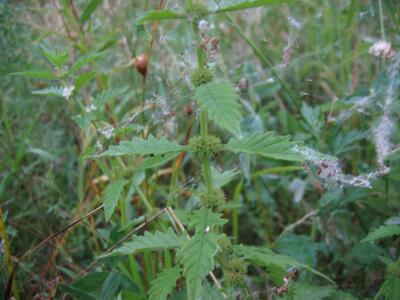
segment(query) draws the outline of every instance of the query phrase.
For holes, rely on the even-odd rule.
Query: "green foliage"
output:
[[[98,156],[110,156],[133,155],[161,155],[166,154],[172,152],[179,152],[183,151],[186,147],[180,145],[176,142],[170,141],[165,137],[161,137],[159,140],[152,135],[148,135],[150,136],[146,139],[135,137],[130,141],[121,141],[118,146],[112,146],[106,151]]]
[[[217,235],[212,232],[196,231],[196,234],[189,240],[185,241],[183,245],[179,250],[177,254],[179,259],[183,265],[183,273],[186,279],[188,294],[188,299],[192,300],[196,299],[201,295],[202,289],[202,282],[209,272],[213,270],[215,262],[214,259],[218,248],[217,241]],[[203,214],[204,223],[207,222],[207,217]]]
[[[122,195],[126,181],[122,179],[120,179],[109,184],[105,190],[103,195],[104,201],[104,208],[105,218],[108,222],[118,204],[118,202]]]
[[[90,17],[99,5],[102,4],[103,0],[91,0],[87,5],[80,19],[83,24],[87,21],[88,21]]]
[[[93,52],[86,54],[79,57],[73,64],[68,71],[72,74],[74,74],[84,66],[86,65],[94,62],[100,58],[106,53],[103,52]]]
[[[157,231],[153,233],[147,232],[142,236],[134,236],[133,241],[124,243],[123,245],[110,253],[101,257],[111,256],[126,255],[146,250],[150,250],[169,249],[176,248],[180,246],[184,240],[184,238],[176,235],[172,229],[168,228],[166,232]]]
[[[53,72],[38,70],[25,70],[23,71],[12,73],[13,75],[26,77],[29,78],[35,78],[52,80],[57,79],[57,76],[52,73]]]
[[[273,279],[276,283],[283,284],[283,276],[287,270],[294,267],[297,268],[302,268],[323,278],[332,283],[334,283],[329,277],[322,273],[317,271],[305,264],[299,262],[295,260],[288,256],[276,254],[272,251],[266,248],[262,248],[240,245],[234,246],[235,252],[237,255],[241,256],[245,259],[254,264],[265,267],[271,275]]]
[[[280,4],[294,2],[293,0],[251,0],[249,1],[238,1],[240,2],[233,4],[235,5],[230,5],[221,7],[217,10],[214,12],[219,13],[233,11],[241,10],[245,9],[254,8],[267,5],[274,4]]]
[[[394,225],[384,225],[370,232],[361,242],[369,242],[381,239],[390,237],[396,235],[400,235],[400,226]]]
[[[321,286],[311,285],[303,283],[296,283],[290,287],[289,295],[284,299],[293,300],[300,300],[304,299],[315,300],[319,300],[326,299],[331,297],[334,291],[334,287],[330,286]]]
[[[204,208],[199,210],[194,211],[192,215],[189,218],[190,222],[189,224],[189,228],[195,228],[197,233],[198,232],[205,232],[208,227],[217,226],[222,226],[228,221],[225,219],[221,218],[223,214],[213,212],[211,209]]]
[[[172,268],[166,268],[161,271],[157,276],[157,278],[152,281],[150,290],[149,291],[149,300],[166,300],[173,290],[176,284],[176,281],[179,279],[181,271],[179,267],[176,266]]]
[[[240,134],[240,119],[241,115],[239,110],[240,106],[238,97],[232,84],[225,82],[220,83],[211,83],[203,84],[197,87],[195,98],[203,110],[207,111],[209,118],[213,121],[220,127],[229,131],[234,134]]]
[[[247,137],[241,139],[235,138],[231,138],[228,143],[224,145],[224,149],[230,151],[234,153],[239,153],[241,152],[249,154],[254,154],[269,158],[276,159],[294,161],[301,161],[303,160],[301,156],[292,150],[296,143],[294,142],[290,142],[290,136],[277,136],[272,132],[268,132],[266,133],[255,133]]]
[[[41,46],[41,52],[42,54],[51,64],[57,68],[61,68],[62,66],[68,58],[69,54],[69,50],[68,48],[62,51],[56,52],[46,48],[47,47]]]
[[[153,21],[163,20],[178,19],[184,18],[185,17],[181,14],[172,11],[166,10],[162,10],[164,11],[149,11],[145,13],[141,16],[135,21],[137,24],[143,24],[144,22]]]
[[[398,166],[400,61],[396,33],[400,24],[393,1],[343,1],[340,6],[327,1],[319,3],[276,0],[189,1],[178,7],[167,1],[114,2],[97,0],[77,1],[62,0],[50,4],[32,0],[31,5],[7,1],[0,3],[0,42],[4,49],[1,59],[1,73],[17,75],[3,77],[0,105],[0,200],[1,248],[6,263],[28,251],[16,270],[12,295],[0,288],[1,298],[145,299],[340,299],[371,298],[397,299],[400,271],[392,256],[394,247],[390,238],[399,234],[399,188],[400,170]],[[0,286],[7,288],[9,271],[0,263]],[[77,273],[86,267],[99,270],[76,280]],[[372,44],[362,36],[371,36],[391,43]],[[376,45],[387,48],[388,53],[374,57]],[[31,248],[46,236],[50,237],[45,247]],[[228,13],[256,7],[266,7],[239,14]],[[337,290],[313,274],[336,283]],[[106,220],[98,211],[103,200]],[[85,224],[87,215],[90,231],[78,224]],[[66,101],[53,101],[52,96],[63,97]],[[283,291],[282,296],[273,296],[273,291]]]
[[[64,91],[63,93],[64,88],[60,87],[52,87],[41,90],[31,92],[34,94],[41,95],[45,95],[58,96],[63,97]]]

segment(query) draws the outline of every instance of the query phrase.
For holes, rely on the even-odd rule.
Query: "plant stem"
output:
[[[4,221],[1,205],[0,208],[0,235],[1,237],[4,254],[4,261],[9,277],[13,272],[13,267],[11,253],[9,245],[7,236],[6,227]],[[16,283],[15,279],[12,284],[12,289],[13,295],[16,300],[20,300],[18,288],[16,284]]]
[[[380,22],[380,26],[381,36],[383,41],[386,41],[385,32],[384,24],[383,19],[383,13],[382,4],[382,0],[380,0],[378,1],[379,7],[379,12]]]
[[[253,51],[256,56],[261,60],[263,64],[269,68],[272,74],[282,86],[285,91],[287,95],[287,99],[289,106],[295,108],[299,106],[294,95],[284,80],[282,80],[278,74],[277,74],[273,68],[273,64],[262,52],[254,43],[243,31],[237,22],[227,13],[225,13],[225,16],[230,23],[234,28],[239,36],[248,44]]]
[[[205,60],[204,54],[198,45],[200,43],[199,36],[200,36],[199,31],[197,24],[197,18],[195,18],[191,21],[192,31],[193,35],[196,42],[196,48],[197,62],[198,68],[204,68]],[[207,189],[208,192],[212,192],[213,188],[213,184],[212,180],[211,169],[210,161],[204,161],[203,166],[204,178]],[[207,139],[208,133],[208,124],[207,111],[202,110],[200,120],[200,126],[202,142],[205,143]],[[189,0],[188,3],[190,9],[192,5],[192,2]]]

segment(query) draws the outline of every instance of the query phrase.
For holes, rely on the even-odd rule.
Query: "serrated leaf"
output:
[[[31,92],[34,94],[41,95],[50,95],[63,97],[63,93],[64,89],[63,87],[52,87],[44,89],[40,90]]]
[[[163,165],[169,161],[175,158],[179,155],[179,152],[171,152],[165,154],[153,156],[154,157],[147,157],[142,163],[142,164],[137,167],[136,170],[143,170],[157,167]]]
[[[77,90],[77,91],[87,83],[91,80],[95,78],[96,76],[96,72],[94,71],[90,71],[92,72],[83,73],[78,76],[74,81],[75,90]]]
[[[237,169],[228,170],[221,173],[217,170],[214,168],[212,168],[212,173],[213,181],[214,185],[218,187],[222,187],[229,183],[238,176],[239,173]]]
[[[90,17],[96,9],[103,1],[104,0],[91,0],[85,8],[83,13],[81,17],[81,21],[83,25]]]
[[[394,235],[400,235],[400,226],[392,225],[384,225],[370,232],[365,238],[360,241],[363,242],[368,242],[393,236]]]
[[[105,218],[107,222],[108,222],[116,207],[118,203],[118,200],[121,198],[124,187],[126,181],[122,179],[115,181],[107,186],[103,194]]]
[[[183,273],[186,279],[188,291],[188,299],[193,300],[198,299],[202,291],[202,282],[209,272],[213,270],[214,266],[214,257],[217,252],[218,247],[216,234],[212,232],[206,233],[202,232],[198,232],[189,240],[187,240],[179,250],[177,255],[183,266]]]
[[[239,153],[240,152],[250,154],[254,154],[269,158],[276,159],[292,161],[302,161],[303,157],[298,153],[297,153],[292,150],[296,143],[294,142],[290,142],[290,136],[277,136],[272,132],[267,132],[265,133],[256,133],[241,139],[235,138],[231,138],[229,142],[225,146],[224,144],[224,149],[235,153]]]
[[[324,128],[324,116],[321,111],[318,107],[313,108],[309,106],[304,102],[303,103],[301,109],[301,113],[305,121],[301,121],[302,126],[303,126],[306,131],[313,134],[315,139],[318,140],[321,136],[322,132]]]
[[[57,52],[49,49],[45,47],[43,45],[39,48],[41,48],[41,54],[52,64],[56,67],[59,68],[61,68],[64,63],[68,58],[69,54],[69,49],[65,49],[64,51]]]
[[[53,80],[58,79],[58,77],[52,73],[47,71],[33,70],[26,70],[24,71],[23,71],[12,73],[12,75],[21,76],[29,78],[46,79]]]
[[[124,93],[128,90],[128,86],[124,86],[124,87],[113,89],[107,90],[102,92],[101,94],[97,95],[94,101],[96,107],[101,108],[105,105],[106,102]]]
[[[210,209],[203,208],[195,211],[193,213],[189,218],[190,222],[189,224],[189,228],[194,228],[199,232],[205,232],[205,231],[207,227],[216,226],[220,226],[224,225],[227,221],[227,220],[222,218],[222,214],[220,213],[216,213],[214,212]]]
[[[161,271],[157,276],[151,283],[151,287],[148,293],[149,295],[149,300],[166,300],[168,295],[170,295],[176,285],[176,282],[180,275],[181,270],[180,270],[179,266],[176,266],[172,268],[167,268]]]
[[[217,13],[233,11],[246,9],[258,7],[267,5],[276,4],[281,4],[293,2],[293,0],[255,0],[253,1],[242,1],[233,5],[222,7],[215,11],[213,12]]]
[[[147,231],[143,236],[134,236],[133,241],[125,243],[119,248],[108,254],[102,256],[102,257],[132,254],[141,251],[146,250],[169,249],[176,248],[181,245],[184,238],[180,236],[177,236],[171,228],[168,228],[167,232],[162,232],[158,231],[151,233]]]
[[[88,132],[91,123],[95,118],[93,112],[89,112],[82,116],[83,115],[77,115],[71,118],[78,124],[78,126],[81,128],[86,132]]]
[[[374,300],[377,299],[394,300],[398,300],[398,298],[400,294],[400,279],[398,276],[392,275],[387,275],[387,276],[384,282],[380,288],[378,293],[374,298]],[[383,295],[383,298],[378,297]]]
[[[146,12],[135,21],[138,24],[142,24],[148,21],[168,20],[173,19],[180,19],[185,18],[185,16],[181,14],[168,10],[164,10],[160,11],[150,11]]]
[[[240,110],[239,98],[236,93],[234,86],[231,83],[225,82],[219,83],[209,83],[200,85],[196,89],[195,98],[203,110],[206,110],[210,119],[215,122],[218,126],[229,131],[234,134],[240,134],[240,121],[241,117]]]
[[[170,141],[165,137],[161,137],[159,140],[152,135],[148,135],[150,136],[146,139],[135,137],[130,141],[121,141],[118,146],[112,146],[106,151],[99,156],[110,156],[133,155],[160,155],[172,152],[182,152],[185,148],[184,146],[180,145],[174,141]]]
[[[234,246],[234,250],[237,255],[242,256],[247,260],[252,263],[259,266],[265,267],[271,274],[273,279],[277,284],[282,285],[283,283],[282,279],[287,269],[293,267],[300,268],[304,269],[321,277],[334,284],[334,282],[327,276],[316,270],[312,268],[307,265],[301,263],[288,256],[282,255],[277,254],[267,248],[254,247],[250,246],[238,245]]]
[[[292,289],[291,294],[293,293],[293,300],[301,300],[305,299],[310,300],[320,300],[325,299],[331,296],[334,291],[334,287],[330,286],[320,286],[312,285],[304,283],[295,283],[294,285],[289,288]]]
[[[69,71],[69,73],[73,74],[75,73],[81,68],[85,65],[90,63],[96,60],[106,53],[104,52],[100,52],[98,53],[89,53],[78,58],[78,59],[71,67]]]

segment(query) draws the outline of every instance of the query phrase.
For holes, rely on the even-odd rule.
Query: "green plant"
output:
[[[65,292],[76,298],[170,299],[209,299],[262,298],[268,294],[289,299],[353,298],[350,294],[335,288],[333,278],[344,290],[348,279],[358,267],[376,271],[379,256],[387,267],[386,278],[380,290],[371,284],[371,290],[388,299],[395,297],[398,269],[389,255],[370,241],[399,234],[397,223],[385,225],[365,236],[376,224],[366,224],[364,213],[373,214],[375,207],[367,210],[376,194],[384,193],[383,199],[394,199],[398,193],[391,188],[392,181],[389,163],[399,158],[391,142],[394,115],[391,111],[397,102],[399,58],[395,56],[375,80],[371,94],[358,94],[320,105],[309,106],[294,93],[296,84],[275,69],[272,61],[245,32],[229,12],[272,4],[282,4],[290,1],[239,1],[233,4],[212,6],[206,1],[187,1],[176,11],[162,10],[163,0],[157,10],[142,14],[135,22],[136,45],[129,40],[125,45],[130,56],[129,64],[113,68],[112,60],[117,60],[115,40],[106,33],[99,40],[91,17],[102,2],[94,0],[84,4],[80,17],[74,1],[65,1],[57,8],[70,40],[63,50],[53,50],[43,45],[38,49],[51,67],[47,70],[30,69],[13,74],[52,82],[33,92],[34,97],[58,98],[75,123],[73,130],[78,147],[76,190],[78,216],[85,207],[95,209],[70,226],[87,220],[90,239],[80,232],[72,238],[72,244],[89,248],[73,255],[101,255],[79,272],[71,266],[61,268],[71,279],[54,290],[54,294]],[[156,79],[161,72],[153,48],[158,22],[171,19],[179,23],[190,23],[192,39],[185,43],[194,47],[196,63],[187,74],[192,86],[180,82],[178,94],[169,94],[170,82]],[[237,88],[227,79],[243,73],[257,76],[248,64],[248,71],[226,70],[222,60],[210,64],[212,55],[220,52],[219,39],[209,34],[207,24],[215,15],[227,22],[272,75],[274,83],[245,84],[247,79],[240,80]],[[377,122],[372,144],[367,144],[364,157],[354,155],[345,169],[336,157],[343,158],[366,141],[367,133],[360,129],[371,121]],[[188,99],[185,118],[176,118],[163,97],[174,98],[182,95]],[[331,81],[329,88],[322,84],[322,89],[340,90],[348,81],[348,73],[324,71]],[[283,97],[268,103],[257,103],[256,97],[269,100],[271,89],[279,91]],[[372,118],[367,120],[356,115],[359,110],[371,110]],[[351,213],[363,229],[352,231]],[[371,109],[378,96],[382,98],[382,109]],[[92,219],[94,214],[103,207],[105,218]],[[339,277],[337,269],[350,270],[348,276]],[[303,170],[302,162],[306,170],[294,179],[290,172]],[[154,22],[151,35],[145,30],[147,22]],[[340,51],[345,51],[345,38],[339,37]],[[121,26],[122,35],[132,35],[131,29]],[[260,115],[266,118],[269,131],[265,131]],[[330,261],[318,272],[320,260]],[[382,3],[378,3],[381,13],[380,25],[383,31]],[[298,204],[305,196],[308,200],[300,210]],[[362,277],[355,274],[358,287],[362,286]],[[262,246],[241,245],[238,241],[258,244]],[[351,11],[347,13],[349,28],[352,23]],[[68,226],[48,239],[52,239],[67,230]],[[159,98],[151,93],[165,90]],[[242,198],[247,198],[246,208],[242,208]],[[21,267],[27,254],[17,262]],[[272,174],[282,174],[277,182]],[[221,165],[228,168],[225,172],[217,168]],[[134,75],[133,64],[140,74]],[[335,24],[333,32],[343,25]],[[392,55],[386,51],[383,60]],[[256,163],[261,170],[252,170]],[[297,228],[300,234],[289,233]],[[343,250],[340,238],[348,249]],[[71,48],[78,56],[73,58]]]

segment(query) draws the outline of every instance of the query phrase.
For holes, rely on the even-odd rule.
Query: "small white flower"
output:
[[[392,48],[391,43],[384,41],[379,41],[375,43],[369,48],[369,53],[375,56],[376,57],[389,58],[393,57],[395,53],[393,49]]]
[[[107,138],[105,139],[110,139],[113,135],[113,133],[115,129],[111,124],[110,126],[106,126],[108,127],[98,129],[99,132]]]
[[[208,22],[205,20],[203,19],[199,21],[198,27],[201,33],[205,33],[208,29]]]
[[[289,23],[294,27],[297,29],[301,29],[303,25],[300,21],[296,20],[293,16],[289,16],[288,19]]]
[[[97,109],[97,107],[93,104],[90,105],[86,107],[85,106],[85,110],[88,114],[89,113]]]
[[[75,87],[76,86],[72,85],[68,87],[64,87],[62,92],[62,96],[67,100],[70,98],[75,88]]]

